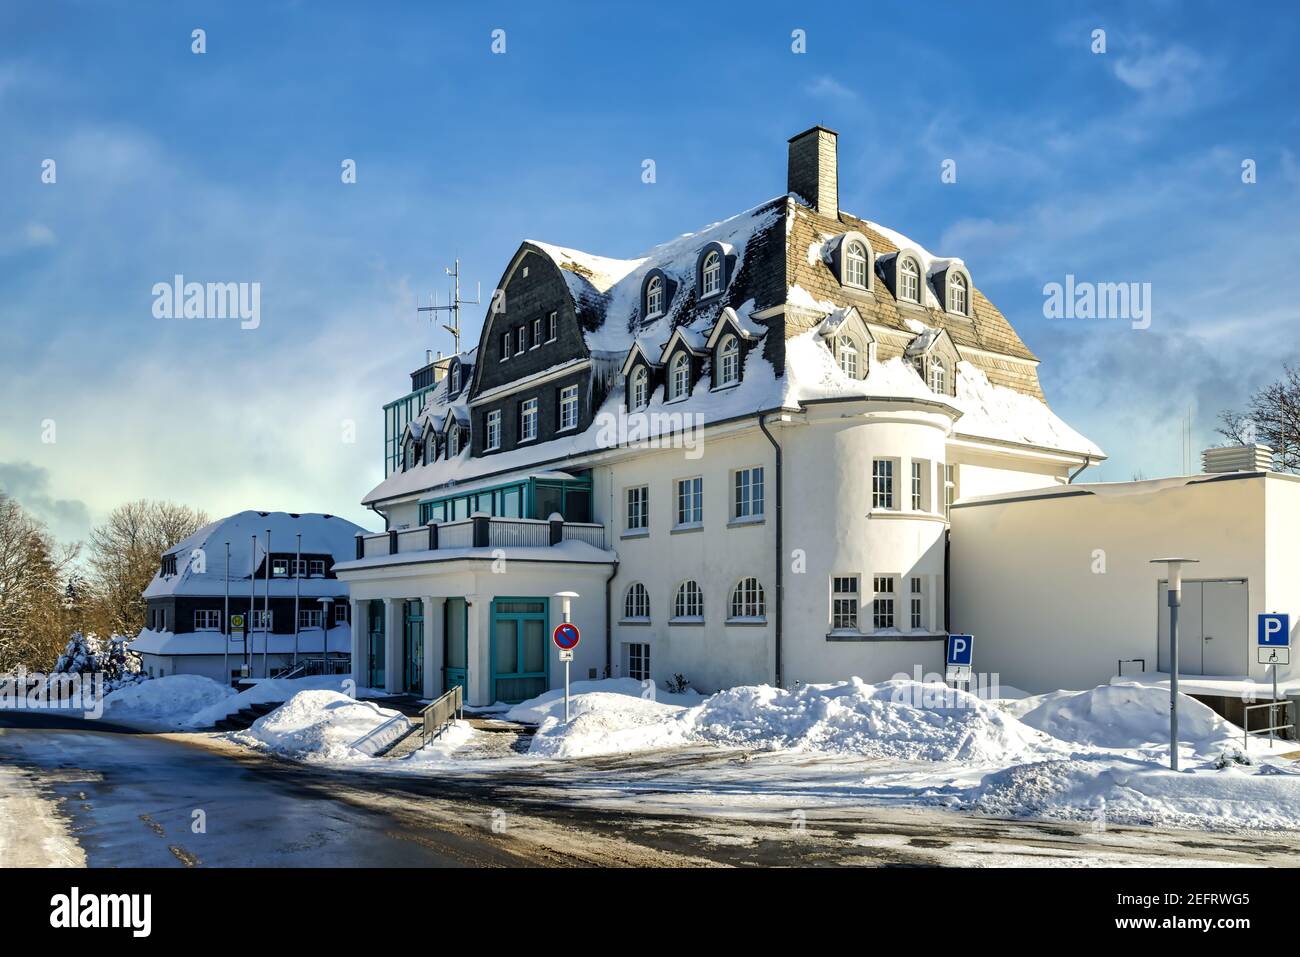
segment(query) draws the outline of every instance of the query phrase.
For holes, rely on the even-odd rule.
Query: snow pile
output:
[[[253,704],[260,704],[286,702],[296,694],[306,690],[330,690],[342,693],[353,685],[349,676],[327,675],[290,679],[266,679],[258,681],[239,693],[215,702],[191,715],[185,726],[194,729],[210,728],[218,722]],[[357,689],[358,697],[367,696],[368,689]]]
[[[177,728],[185,727],[196,712],[218,706],[222,702],[235,696],[234,690],[204,676],[175,674],[128,685],[107,695],[104,700],[105,718],[110,721],[137,722],[156,724]]]
[[[382,708],[371,702],[358,701],[337,692],[325,690],[310,690],[297,693],[281,707],[261,718],[237,737],[271,751],[302,759],[328,761],[349,760],[372,755],[405,734],[411,726],[407,718],[398,712]]]
[[[575,681],[570,684],[571,696],[593,693],[631,697],[677,705],[697,705],[703,700],[703,696],[692,690],[679,694],[670,693],[651,682],[644,682],[631,678],[613,678],[599,680]],[[548,717],[563,717],[564,692],[562,688],[550,690],[538,696],[511,707],[503,716],[507,721],[539,725]],[[610,698],[611,703],[619,705]]]
[[[767,750],[816,751],[905,760],[999,762],[1059,751],[1050,740],[1002,710],[970,693],[902,679],[872,685],[855,678],[845,682],[804,686],[792,692],[766,686],[734,688],[707,699],[692,718],[696,738],[709,742]]]
[[[590,692],[572,697],[570,707],[571,722],[564,724],[564,706],[562,697],[540,724],[531,742],[529,754],[547,757],[566,758],[645,751],[681,746],[690,743],[690,725],[681,719],[684,707],[618,693]]]
[[[1170,712],[1168,690],[1132,683],[1101,686],[1082,692],[1062,691],[1017,701],[1011,709],[1023,723],[1062,741],[1108,749],[1134,750],[1143,752],[1168,751]],[[1241,731],[1196,699],[1180,694],[1179,721],[1179,740],[1197,755],[1215,755],[1241,741]]]

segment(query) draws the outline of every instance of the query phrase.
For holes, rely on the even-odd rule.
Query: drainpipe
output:
[[[779,688],[783,687],[782,675],[783,575],[783,455],[781,447],[767,427],[766,421],[768,413],[764,413],[759,416],[759,427],[771,444],[775,453],[775,476],[776,506],[775,529],[775,594],[774,609],[775,619],[774,642],[774,673],[775,685]]]
[[[1090,456],[1085,456],[1083,464],[1068,477],[1067,484],[1072,484],[1078,476],[1092,464]]]
[[[619,563],[616,559],[604,585],[605,605],[605,678],[611,677],[612,673],[612,619],[611,590],[612,582],[618,571]]]

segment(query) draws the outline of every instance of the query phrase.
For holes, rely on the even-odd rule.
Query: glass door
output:
[[[543,598],[498,598],[492,602],[492,659],[494,700],[510,703],[523,701],[543,693],[549,686],[547,643],[547,600]]]
[[[444,605],[444,693],[459,684],[463,694],[468,695],[468,606],[464,598],[448,598]]]
[[[382,600],[371,600],[369,604],[368,619],[367,676],[367,687],[381,689],[385,688],[385,608]]]
[[[403,691],[419,695],[423,690],[423,665],[424,661],[423,622],[423,602],[417,599],[404,602],[403,665]]]

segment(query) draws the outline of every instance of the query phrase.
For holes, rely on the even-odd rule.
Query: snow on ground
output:
[[[185,727],[195,713],[207,709],[220,707],[223,702],[236,696],[234,690],[204,676],[178,674],[148,680],[121,688],[104,697],[104,719],[116,722],[173,728]]]
[[[297,693],[280,707],[254,722],[246,731],[237,733],[236,739],[270,751],[306,760],[343,761],[371,756],[404,735],[411,727],[409,720],[399,712],[382,708],[372,702],[355,700],[339,692],[327,690],[306,690]]]
[[[194,729],[208,728],[225,718],[250,705],[280,702],[286,702],[296,694],[305,690],[329,690],[345,693],[352,687],[351,677],[344,675],[324,675],[290,679],[261,679],[237,694],[221,700],[192,714],[186,723],[187,727]],[[383,694],[372,689],[360,688],[355,690],[358,698],[376,697]]]

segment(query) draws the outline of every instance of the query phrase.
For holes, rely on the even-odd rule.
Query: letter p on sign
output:
[[[1283,614],[1260,614],[1258,620],[1258,630],[1257,641],[1260,646],[1271,647],[1289,647],[1290,630],[1289,625],[1289,615]]]

